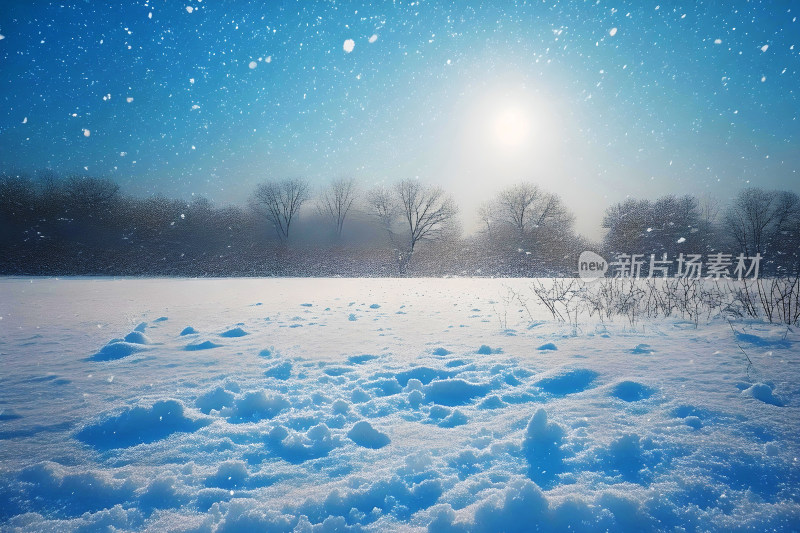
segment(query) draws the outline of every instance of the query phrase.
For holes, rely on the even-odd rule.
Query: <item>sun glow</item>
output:
[[[529,141],[531,134],[531,119],[528,112],[522,106],[512,105],[508,105],[497,110],[491,120],[489,131],[490,138],[494,144],[500,147],[508,149],[517,149],[523,146]]]

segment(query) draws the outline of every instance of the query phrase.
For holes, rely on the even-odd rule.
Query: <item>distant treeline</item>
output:
[[[504,189],[480,207],[481,231],[464,237],[456,204],[446,191],[409,179],[390,186],[362,190],[354,180],[337,179],[313,193],[306,180],[273,180],[257,186],[247,206],[216,206],[203,197],[186,201],[159,196],[138,198],[122,194],[117,184],[108,179],[82,176],[59,177],[50,172],[36,179],[17,175],[0,175],[0,275],[231,276],[570,276],[576,273],[578,257],[583,250],[595,250],[611,261],[617,254],[668,254],[671,260],[681,253],[704,254],[718,252],[764,256],[762,272],[777,274],[798,273],[800,238],[800,200],[795,193],[744,189],[729,207],[687,196],[666,196],[653,201],[632,199],[608,208],[602,225],[608,230],[602,243],[592,243],[574,232],[574,217],[561,198],[527,181]]]

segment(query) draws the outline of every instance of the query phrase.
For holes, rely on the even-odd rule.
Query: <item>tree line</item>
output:
[[[36,178],[7,174],[0,175],[0,274],[13,275],[326,276],[456,275],[479,276],[574,276],[579,254],[586,249],[598,251],[610,258],[617,254],[667,254],[715,252],[762,254],[766,271],[779,275],[799,272],[800,199],[792,192],[745,189],[727,207],[691,196],[664,196],[653,201],[630,199],[607,208],[603,223],[606,232],[602,242],[591,242],[574,231],[574,216],[561,198],[532,182],[522,182],[501,190],[479,208],[480,231],[464,236],[460,223],[458,206],[447,190],[415,180],[402,180],[389,185],[366,188],[351,178],[334,179],[316,190],[304,179],[277,179],[258,184],[245,206],[217,206],[201,196],[189,201],[158,196],[139,198],[123,194],[118,185],[109,179],[86,176],[60,177],[50,172]]]

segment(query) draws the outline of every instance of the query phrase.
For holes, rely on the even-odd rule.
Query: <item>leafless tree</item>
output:
[[[478,216],[482,225],[482,229],[485,230],[487,238],[491,241],[492,237],[492,227],[495,222],[495,207],[493,203],[489,201],[486,201],[481,204],[478,209]]]
[[[523,240],[535,229],[548,226],[557,228],[571,227],[573,218],[557,195],[543,191],[535,184],[524,182],[507,188],[499,193],[496,202],[499,217],[514,228]]]
[[[257,186],[254,195],[255,201],[265,206],[267,219],[274,225],[279,237],[282,241],[288,240],[290,227],[301,206],[309,197],[309,186],[306,180],[296,178],[265,182]]]
[[[397,183],[393,188],[377,188],[370,191],[367,196],[367,201],[373,212],[387,231],[390,239],[398,254],[398,266],[401,274],[405,274],[416,247],[421,241],[437,239],[445,233],[457,214],[457,207],[452,198],[439,187],[422,185],[418,180],[408,179]]]
[[[119,186],[110,179],[79,176],[72,176],[66,181],[64,189],[66,196],[65,203],[74,210],[69,214],[80,217],[86,216],[91,218],[93,214],[106,215],[119,198]]]
[[[718,198],[709,194],[705,194],[701,196],[699,210],[701,223],[707,227],[710,227],[717,223],[720,212],[720,203]]]
[[[343,226],[346,217],[352,206],[357,194],[357,190],[355,180],[351,178],[340,178],[332,181],[323,189],[317,202],[317,208],[321,215],[329,219],[335,224],[337,238],[341,239]]]
[[[750,188],[742,191],[727,210],[725,214],[725,223],[731,235],[743,251],[750,255],[758,253],[764,254],[770,245],[775,245],[781,234],[791,231],[800,219],[800,198],[794,193],[783,191],[767,191],[757,188]]]
[[[381,226],[387,233],[390,240],[395,244],[395,234],[393,226],[399,213],[399,207],[394,196],[392,189],[384,186],[377,186],[370,190],[366,196],[366,201],[369,208],[378,220]]]

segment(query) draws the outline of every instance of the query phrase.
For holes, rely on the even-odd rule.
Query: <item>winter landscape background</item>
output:
[[[800,179],[800,47],[796,5],[790,2],[494,2],[185,1],[63,2],[10,0],[0,13],[0,531],[172,531],[223,532],[800,531]]]

